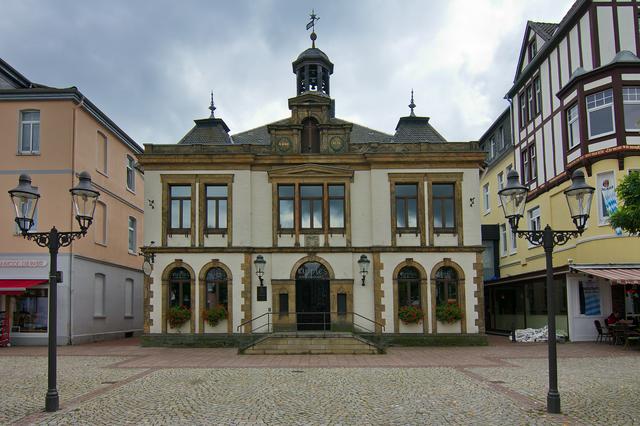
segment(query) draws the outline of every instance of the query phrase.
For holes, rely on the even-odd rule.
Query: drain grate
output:
[[[304,371],[302,370],[292,370],[293,373],[304,373]]]
[[[492,380],[494,381],[489,381],[490,383],[497,384],[503,384],[506,382],[499,380]]]
[[[119,382],[117,381],[105,381],[101,382],[101,384],[115,384]]]

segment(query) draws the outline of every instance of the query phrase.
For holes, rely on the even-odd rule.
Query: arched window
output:
[[[458,276],[454,268],[445,266],[440,268],[436,273],[436,297],[437,305],[448,303],[458,303]]]
[[[169,307],[180,306],[184,306],[191,309],[191,274],[184,268],[179,267],[172,270],[169,277]]]
[[[319,128],[318,123],[314,118],[307,118],[302,121],[303,128],[302,130],[301,153],[320,153],[320,132]]]
[[[420,279],[421,279],[419,271],[416,268],[409,266],[403,268],[399,271],[397,279],[398,281],[398,299],[400,307],[407,306],[420,306],[421,302],[420,293]]]
[[[207,271],[205,280],[206,282],[206,296],[205,309],[209,309],[218,305],[222,305],[226,308],[228,308],[228,295],[227,286],[228,280],[227,273],[221,267],[213,267]]]

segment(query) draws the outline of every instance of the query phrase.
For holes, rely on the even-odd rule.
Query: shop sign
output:
[[[0,268],[38,268],[47,266],[48,262],[44,259],[0,259]]]
[[[584,297],[585,301],[585,315],[601,315],[600,308],[600,289],[597,283],[589,281],[583,284]]]

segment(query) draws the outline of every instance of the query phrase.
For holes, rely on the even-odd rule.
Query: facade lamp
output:
[[[365,279],[369,271],[370,261],[367,257],[367,256],[363,254],[360,258],[357,263],[358,263],[360,271],[360,274],[362,278],[362,286],[365,286]]]
[[[263,278],[265,265],[266,265],[266,261],[262,255],[258,255],[255,260],[254,263],[256,270],[256,275],[258,278],[260,282],[260,287],[264,286]]]

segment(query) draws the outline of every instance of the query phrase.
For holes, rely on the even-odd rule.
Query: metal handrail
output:
[[[361,319],[373,324],[375,330],[376,326],[380,328],[380,332],[385,330],[385,325],[377,321],[373,320],[355,312],[328,312],[324,311],[322,312],[267,312],[258,316],[242,322],[237,327],[238,333],[245,326],[265,317],[267,318],[267,323],[263,324],[256,328],[252,328],[252,333],[267,326],[267,333],[271,332],[271,325],[273,325],[272,316],[275,315],[281,316],[296,315],[296,320],[295,325],[303,324],[304,325],[331,325],[331,315],[342,317],[350,315],[352,318],[351,323],[355,328],[355,317]],[[305,315],[323,315],[324,322],[299,322],[297,317]],[[379,333],[379,332],[370,330],[361,325],[358,326],[369,332]],[[326,315],[329,315],[329,321],[326,320]]]

